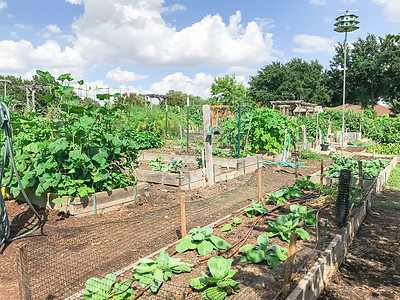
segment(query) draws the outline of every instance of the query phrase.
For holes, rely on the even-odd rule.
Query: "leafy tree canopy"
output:
[[[218,77],[214,78],[214,81],[211,86],[211,97],[207,100],[209,100],[210,104],[215,105],[219,104],[220,105],[228,105],[236,108],[239,102],[245,100],[245,96],[247,91],[243,84],[238,82],[235,75],[230,76],[226,75],[222,77]]]

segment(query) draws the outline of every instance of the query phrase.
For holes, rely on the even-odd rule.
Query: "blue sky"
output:
[[[334,45],[345,37],[333,31],[334,19],[345,9],[357,9],[361,29],[349,35],[350,42],[371,33],[382,36],[400,32],[400,0],[225,0],[21,0],[0,0],[0,74],[20,76],[30,78],[36,69],[47,70],[56,76],[69,71],[76,80],[82,79],[90,85],[123,91],[165,93],[171,89],[177,90],[207,98],[214,77],[235,74],[238,80],[245,83],[263,67],[273,61],[285,62],[297,56],[308,61],[316,59],[327,68],[334,53]]]

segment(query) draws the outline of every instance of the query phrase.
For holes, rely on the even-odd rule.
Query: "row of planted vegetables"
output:
[[[203,298],[212,300],[223,299],[227,296],[240,290],[239,282],[235,281],[233,278],[237,271],[231,268],[233,259],[221,256],[234,248],[232,245],[220,237],[214,235],[214,228],[207,227],[203,228],[197,227],[189,231],[187,235],[180,240],[173,253],[169,254],[163,249],[154,260],[146,258],[139,260],[140,264],[132,269],[133,278],[122,282],[118,283],[114,274],[108,274],[102,280],[94,277],[87,280],[86,285],[87,290],[81,295],[86,299],[131,299],[135,297],[133,285],[134,281],[139,281],[139,285],[144,289],[149,289],[154,293],[158,292],[164,282],[170,279],[173,273],[177,274],[191,271],[195,264],[184,262],[172,256],[189,251],[195,251],[203,258],[197,259],[201,262],[208,260],[208,273],[203,272],[201,277],[192,278],[188,283],[194,292],[200,291]],[[242,255],[240,263],[264,263],[272,267],[278,266],[280,261],[286,260],[288,248],[278,245],[270,245],[270,238],[279,237],[283,243],[288,243],[292,232],[297,232],[299,239],[310,239],[306,227],[315,226],[317,222],[315,215],[316,209],[310,209],[299,204],[304,193],[310,193],[315,187],[308,176],[301,179],[297,179],[296,185],[292,187],[285,187],[276,192],[267,193],[266,203],[252,201],[252,205],[246,208],[242,217],[253,218],[255,223],[269,213],[265,203],[273,204],[276,208],[281,206],[290,205],[290,213],[277,217],[274,221],[268,220],[267,234],[262,234],[257,237],[257,245],[249,244],[242,245],[239,250]],[[235,215],[231,222],[223,226],[220,231],[229,231],[233,227],[240,226],[242,219]],[[218,255],[212,254],[215,249]],[[143,290],[135,296],[140,296]]]
[[[219,224],[221,232],[227,232],[240,225],[246,217],[253,220],[251,228],[263,217],[280,207],[289,206],[290,213],[279,216],[274,220],[269,220],[266,234],[260,234],[257,238],[257,244],[236,243],[232,245],[222,238],[213,234],[215,228],[193,228],[188,234],[179,241],[173,253],[169,254],[163,249],[155,260],[144,258],[139,260],[140,264],[132,269],[133,278],[122,282],[116,282],[116,275],[108,274],[102,280],[94,277],[87,280],[86,285],[86,291],[80,295],[86,299],[135,299],[139,297],[149,288],[154,294],[158,292],[164,281],[168,280],[175,274],[191,272],[194,264],[183,262],[180,258],[174,257],[178,253],[184,253],[188,251],[195,251],[202,257],[198,259],[200,263],[208,260],[208,272],[201,272],[202,276],[190,279],[189,284],[192,292],[201,292],[202,298],[210,300],[218,300],[240,291],[240,283],[233,279],[237,271],[232,269],[232,256],[238,252],[242,254],[240,263],[266,264],[271,267],[277,267],[281,261],[286,261],[288,249],[281,243],[289,243],[292,232],[296,232],[299,238],[305,240],[311,238],[306,228],[315,226],[318,221],[315,215],[317,209],[309,209],[303,202],[328,195],[334,198],[337,193],[337,185],[330,186],[316,185],[311,181],[309,175],[297,180],[295,185],[282,188],[278,191],[267,193],[265,202],[254,202],[241,213],[233,217],[225,225]],[[333,156],[333,163],[325,175],[336,177],[343,168],[351,169],[356,178],[358,174],[358,161],[353,158],[345,158]],[[362,160],[364,179],[373,179],[388,163],[387,159]],[[350,201],[356,204],[362,199],[363,189],[351,185],[350,196]],[[270,239],[279,237],[281,245],[270,245]],[[143,289],[135,293],[134,282],[138,282]],[[266,204],[274,205],[273,209],[268,210]],[[232,251],[234,253],[225,257],[221,255]],[[239,245],[238,250],[232,250]]]

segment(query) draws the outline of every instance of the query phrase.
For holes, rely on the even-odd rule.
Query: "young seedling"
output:
[[[297,219],[304,222],[306,226],[315,226],[317,222],[316,216],[314,214],[317,210],[318,209],[307,210],[307,206],[301,206],[297,204],[294,204],[290,206],[290,211],[293,213],[288,214],[288,218],[290,218],[293,220]]]
[[[204,256],[211,253],[214,249],[218,250],[223,249],[227,249],[232,246],[224,240],[216,236],[212,235],[213,229],[207,227],[203,229],[199,226],[189,231],[189,234],[181,239],[175,249],[177,252],[182,253],[188,250],[197,250],[198,254]]]
[[[263,234],[257,238],[258,245],[254,245],[248,244],[241,247],[239,251],[245,254],[245,256],[241,258],[241,262],[259,263],[265,260],[269,266],[277,266],[279,263],[279,261],[283,261],[287,259],[287,257],[285,254],[289,250],[286,248],[284,248],[278,245],[273,245],[268,248],[269,238],[267,235]]]
[[[144,288],[149,285],[152,292],[157,292],[161,286],[164,281],[169,279],[172,275],[172,273],[176,273],[189,272],[194,265],[192,264],[181,262],[181,259],[177,258],[171,258],[165,250],[163,249],[157,257],[155,261],[146,258],[144,259],[139,259],[141,264],[139,266],[135,266],[132,271],[134,278],[140,281],[140,286]]]
[[[152,166],[153,166],[152,171],[156,171],[167,172],[171,170],[170,166],[169,168],[169,163],[168,165],[164,165],[164,160],[166,160],[162,157],[158,157],[155,159],[153,159],[149,161],[147,165]]]
[[[116,283],[116,275],[111,273],[105,276],[102,280],[98,278],[94,277],[88,279],[85,284],[87,289],[80,295],[86,300],[106,300],[110,299],[115,300],[119,300],[132,299],[134,296],[134,291],[131,286],[134,280],[133,279],[129,279],[120,283]]]
[[[252,201],[252,206],[244,209],[248,217],[251,218],[255,215],[258,214],[263,214],[268,213],[268,209],[264,207],[263,207],[261,202],[258,202],[258,203],[253,200]]]
[[[269,225],[268,229],[267,227],[268,234],[266,234],[270,237],[279,236],[284,240],[288,242],[290,242],[290,237],[292,232],[296,232],[301,239],[309,239],[309,235],[308,234],[304,229],[296,227],[299,221],[298,219],[293,220],[286,216],[279,216],[281,217],[277,217],[276,222],[270,221],[268,221]]]
[[[211,258],[208,262],[209,270],[212,276],[209,276],[202,271],[202,277],[193,278],[190,280],[190,284],[193,289],[199,290],[203,290],[202,297],[207,300],[223,300],[227,296],[231,294],[240,290],[239,283],[231,278],[236,274],[236,271],[231,269],[232,259],[225,259],[219,256],[216,256]]]
[[[296,179],[295,189],[296,188],[303,190],[310,190],[315,189],[315,183],[314,183],[310,180],[311,176],[305,176],[300,179]]]
[[[240,224],[242,219],[238,218],[239,217],[234,217],[232,221],[232,223],[228,223],[221,228],[221,232],[223,232],[230,231],[232,228],[232,226],[236,227]]]
[[[267,198],[266,200],[267,202],[271,202],[277,205],[281,205],[285,203],[286,203],[286,199],[284,197],[285,193],[282,189],[276,192],[271,192],[266,194]]]

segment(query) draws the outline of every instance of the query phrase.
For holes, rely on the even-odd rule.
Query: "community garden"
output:
[[[5,272],[0,275],[1,284],[0,299],[19,295],[23,299],[226,299],[283,299],[292,291],[314,264],[328,251],[333,240],[363,212],[375,193],[380,193],[397,161],[395,155],[399,154],[400,118],[385,116],[377,118],[373,110],[346,113],[346,127],[349,132],[361,132],[362,140],[346,139],[346,149],[332,147],[324,152],[315,141],[318,136],[342,130],[341,111],[329,110],[319,114],[293,118],[245,100],[236,107],[229,107],[221,114],[222,106],[215,105],[209,130],[212,141],[213,166],[207,166],[204,151],[207,143],[203,126],[203,102],[196,100],[183,106],[151,105],[139,97],[132,102],[129,95],[101,94],[91,103],[84,102],[74,91],[71,74],[63,74],[51,85],[45,99],[48,104],[45,109],[38,111],[25,109],[9,112],[14,155],[4,160],[4,182],[12,178],[2,195],[7,196],[2,213],[7,211],[10,222],[8,237],[2,226],[3,262]],[[45,204],[31,210],[23,200],[23,189],[33,200],[42,199]],[[9,243],[14,237],[30,231],[26,239]],[[53,81],[49,72],[37,72],[44,79]],[[7,167],[14,160],[18,176],[13,176],[13,168]],[[13,262],[17,253],[17,273]]]

